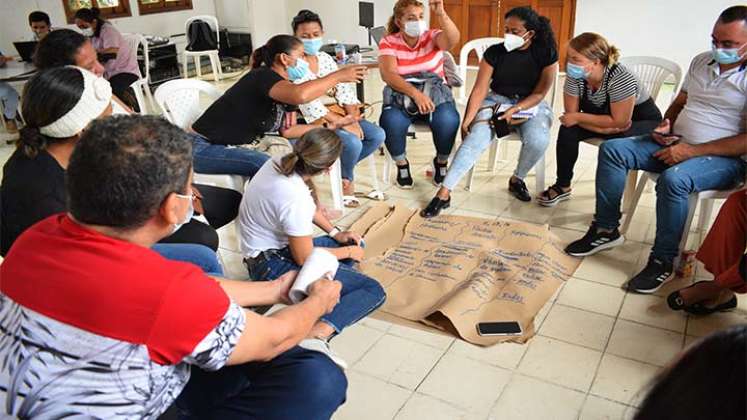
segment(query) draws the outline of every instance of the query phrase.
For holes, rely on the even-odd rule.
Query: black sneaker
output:
[[[437,216],[440,214],[441,210],[446,209],[450,207],[450,197],[446,200],[442,200],[438,197],[434,197],[425,209],[420,212],[421,217],[425,218],[429,218]]]
[[[592,223],[591,227],[582,238],[571,243],[565,248],[565,252],[572,256],[580,257],[592,255],[603,250],[611,248],[620,245],[624,242],[624,237],[620,234],[618,228],[611,232],[598,232],[596,224]]]
[[[413,189],[413,180],[410,169],[409,160],[403,165],[397,165],[397,175],[396,180],[399,187],[403,189]]]
[[[515,197],[521,201],[527,202],[531,201],[531,197],[527,188],[523,180],[518,180],[513,182],[509,179],[508,191]]]
[[[630,291],[647,294],[654,293],[667,281],[674,277],[674,271],[672,262],[666,262],[651,256],[645,268],[629,281],[627,288]]]
[[[437,186],[441,184],[446,176],[448,163],[442,163],[438,162],[437,158],[433,158],[433,165],[434,169],[433,174],[433,181]]]

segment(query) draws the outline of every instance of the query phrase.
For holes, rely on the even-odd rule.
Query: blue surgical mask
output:
[[[726,65],[733,64],[737,63],[743,59],[744,55],[739,55],[739,50],[743,47],[735,48],[718,48],[714,45],[712,48],[712,53],[714,60],[720,64]]]
[[[184,224],[188,223],[192,218],[194,214],[194,204],[193,206],[194,195],[188,195],[176,194],[176,196],[180,198],[189,200],[189,205],[187,213],[184,218],[180,223],[176,223],[173,230],[172,234],[180,229]]]
[[[320,36],[319,38],[307,39],[302,40],[304,48],[304,52],[309,55],[316,55],[319,51],[323,44],[323,40]]]
[[[567,63],[566,70],[567,75],[572,78],[578,80],[586,79],[589,74],[583,66],[578,65],[571,63]]]
[[[309,70],[309,64],[303,58],[298,58],[295,65],[287,68],[287,70],[290,81],[295,81],[304,78],[308,74]]]

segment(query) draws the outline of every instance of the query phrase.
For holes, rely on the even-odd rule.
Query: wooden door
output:
[[[461,34],[460,42],[451,51],[455,58],[459,58],[459,52],[464,44],[470,40],[486,37],[502,37],[504,32],[504,15],[513,8],[523,6],[530,6],[540,14],[549,18],[558,43],[560,68],[564,68],[567,45],[573,34],[575,7],[576,0],[444,0],[445,9],[460,30]],[[435,16],[431,21],[431,27],[440,27],[440,23]],[[476,65],[476,58],[473,53],[469,59],[469,64]]]

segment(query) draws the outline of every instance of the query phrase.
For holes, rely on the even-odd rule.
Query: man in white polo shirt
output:
[[[652,134],[606,141],[600,148],[596,178],[596,214],[589,230],[584,237],[566,246],[566,253],[575,256],[586,256],[622,244],[624,239],[619,232],[620,204],[628,170],[643,170],[660,174],[656,187],[656,238],[646,267],[629,282],[627,289],[641,293],[653,293],[666,281],[673,277],[673,261],[676,255],[688,212],[688,197],[692,192],[729,189],[744,181],[745,161],[739,158],[747,153],[747,6],[733,6],[722,12],[712,31],[712,51],[700,54],[693,59],[680,92],[665,114],[665,119]]]

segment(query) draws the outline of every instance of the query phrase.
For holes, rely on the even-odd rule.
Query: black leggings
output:
[[[136,97],[133,90],[129,87],[140,78],[136,75],[131,73],[119,73],[109,78],[109,82],[112,88],[112,93],[124,103],[137,112],[140,112]]]
[[[212,186],[195,184],[195,186],[203,196],[202,203],[205,213],[204,215],[210,226],[193,219],[188,223],[184,225],[175,233],[161,240],[160,243],[185,243],[206,245],[216,252],[219,246],[219,238],[216,230],[232,221],[236,218],[242,195],[234,190]]]
[[[560,126],[556,148],[557,176],[556,185],[565,188],[570,188],[573,175],[573,170],[579,154],[579,142],[593,137],[606,139],[636,136],[649,133],[662,121],[662,115],[652,99],[650,99],[634,107],[631,127],[623,133],[604,135],[584,129],[578,126],[568,127]]]

